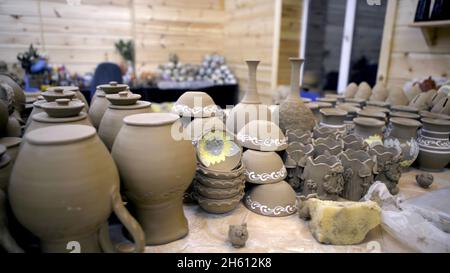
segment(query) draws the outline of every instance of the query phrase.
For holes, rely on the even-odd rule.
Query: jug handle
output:
[[[116,215],[128,231],[133,239],[134,243],[134,253],[140,253],[144,252],[145,246],[145,236],[143,231],[139,224],[135,219],[128,211],[123,204],[123,202],[119,190],[115,187],[112,193],[112,202],[113,210]],[[105,222],[100,229],[99,234],[99,238],[100,244],[104,252],[108,253],[112,253],[117,252],[117,248],[113,244],[111,240],[109,235],[109,231],[107,222]]]

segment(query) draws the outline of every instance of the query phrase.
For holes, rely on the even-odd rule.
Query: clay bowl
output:
[[[335,106],[337,102],[337,98],[325,97],[323,98],[319,98],[315,101],[319,102],[328,103],[332,105],[333,107]]]
[[[368,106],[373,106],[378,107],[385,108],[389,109],[390,108],[390,104],[388,102],[376,101],[367,101],[366,104]]]
[[[365,109],[357,112],[358,117],[367,118],[372,118],[385,122],[386,120],[386,115],[385,113],[374,110],[365,110]]]
[[[203,92],[195,91],[189,91],[180,96],[174,106],[172,111],[177,114],[184,117],[188,117],[205,118],[215,116],[217,115],[219,109],[218,108],[211,97],[207,93]]]
[[[206,198],[200,195],[196,194],[195,193],[195,198],[196,198],[200,207],[207,212],[215,214],[222,214],[227,213],[237,208],[244,194],[242,191],[241,193],[231,198],[219,200]]]
[[[99,89],[102,91],[106,94],[116,94],[122,91],[125,91],[129,89],[128,85],[124,84],[120,84],[116,82],[112,81],[113,82],[109,82],[109,84],[105,84],[97,86],[97,89]]]
[[[121,106],[134,105],[141,97],[142,96],[138,94],[134,94],[128,91],[122,91],[116,94],[112,94],[106,95],[106,98],[110,101],[112,105],[117,105]]]
[[[55,118],[61,118],[77,116],[83,109],[85,105],[84,103],[78,100],[62,99],[56,99],[55,101],[46,103],[40,104],[41,109],[43,109],[48,115],[49,116]]]
[[[434,113],[427,111],[421,111],[420,113],[420,117],[423,118],[437,119],[446,120],[450,120],[450,116],[445,114]]]
[[[387,116],[390,112],[391,111],[387,108],[375,106],[365,106],[363,109],[363,110],[367,110],[372,111],[381,112],[385,114]]]
[[[236,137],[239,144],[243,147],[254,150],[265,151],[281,151],[286,149],[288,145],[287,140],[283,133],[278,126],[274,123],[269,121],[263,120],[253,120],[246,124],[239,132]]]
[[[220,200],[232,198],[242,193],[243,193],[244,187],[245,187],[244,183],[239,184],[239,185],[234,187],[221,189],[208,187],[203,185],[199,182],[195,182],[194,185],[195,192],[202,197],[210,199],[215,199]]]
[[[245,171],[246,181],[251,183],[258,184],[263,184],[274,183],[282,181],[286,178],[287,172],[285,167],[281,158],[277,153],[273,152],[263,152],[251,150],[248,150],[243,154],[242,161],[245,167]]]
[[[52,102],[56,100],[57,99],[71,99],[75,97],[75,92],[71,91],[68,91],[63,88],[54,88],[50,90],[42,93],[42,95],[47,102]]]
[[[244,174],[242,174],[238,177],[225,179],[226,178],[214,178],[208,177],[201,173],[197,172],[196,176],[196,180],[201,184],[204,186],[211,188],[222,189],[227,189],[236,187],[241,184],[245,183],[245,178]]]
[[[353,103],[359,105],[357,106],[361,108],[366,105],[366,100],[362,99],[352,98],[347,98],[346,100],[345,98],[345,103]]]
[[[390,112],[390,117],[393,118],[405,118],[409,119],[420,120],[421,116],[417,114],[408,112]]]
[[[225,180],[237,178],[243,175],[245,170],[244,165],[242,164],[230,171],[218,171],[212,170],[198,163],[197,168],[197,174],[199,174],[207,178],[220,179],[225,179]]]
[[[396,106],[392,106],[391,109],[392,112],[407,112],[411,113],[418,114],[419,112],[418,108],[410,106],[400,105],[394,105]]]

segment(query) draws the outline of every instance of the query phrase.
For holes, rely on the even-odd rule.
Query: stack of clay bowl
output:
[[[237,135],[237,139],[240,145],[248,149],[243,156],[243,163],[245,167],[245,177],[247,182],[255,185],[247,192],[245,199],[245,204],[248,209],[258,214],[273,217],[279,217],[291,215],[296,212],[296,193],[288,183],[284,181],[287,175],[287,171],[281,158],[276,152],[285,150],[288,146],[287,139],[277,125],[271,122],[262,120],[256,120],[250,122],[242,128]]]
[[[71,100],[68,98],[58,98],[53,101],[40,104],[41,109],[45,111],[34,115],[31,118],[32,120],[27,128],[26,127],[25,134],[26,134],[36,129],[41,128],[52,126],[69,125],[85,125],[92,126],[87,114],[81,111],[84,109],[85,104],[78,100]],[[73,96],[75,94],[72,92]]]
[[[123,91],[115,94],[106,95],[106,99],[111,103],[108,108],[104,114],[99,127],[98,134],[101,139],[105,144],[109,150],[111,150],[115,139],[121,128],[123,124],[123,119],[128,116],[136,114],[147,113],[151,113],[151,103],[144,101],[140,101],[141,95],[132,93],[127,91]]]
[[[235,209],[239,204],[244,194],[244,178],[243,174],[244,170],[242,163],[242,148],[238,146],[224,130],[217,130],[213,129],[203,134],[196,144],[196,150],[198,162],[198,168],[195,180],[193,184],[194,188],[194,196],[201,208],[207,212],[211,213],[220,214],[229,212]]]
[[[128,85],[124,84],[119,84],[116,82],[110,82],[109,84],[99,85],[91,101],[91,106],[89,110],[89,116],[91,120],[94,127],[98,129],[104,114],[108,108],[110,104],[105,95],[113,94],[117,94],[123,91],[129,91]]]

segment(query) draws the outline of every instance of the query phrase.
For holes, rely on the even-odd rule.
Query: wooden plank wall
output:
[[[380,64],[384,59],[387,69],[380,69],[380,71],[386,71],[386,75],[381,75],[377,78],[386,80],[388,86],[402,86],[405,82],[415,78],[422,78],[430,75],[450,77],[450,28],[445,28],[439,29],[438,34],[437,44],[433,46],[428,46],[419,28],[412,28],[408,26],[413,20],[418,0],[398,0],[395,13],[395,20],[391,37],[384,37],[383,43],[390,43],[390,52],[383,52],[380,58]],[[385,36],[390,34],[385,32]],[[386,44],[384,48],[389,48]]]

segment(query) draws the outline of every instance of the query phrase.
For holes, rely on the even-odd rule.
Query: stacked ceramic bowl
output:
[[[248,209],[258,214],[266,216],[275,217],[287,216],[296,213],[296,196],[295,192],[289,184],[283,180],[287,177],[287,171],[281,158],[276,152],[285,150],[288,146],[287,139],[276,124],[269,121],[261,120],[253,120],[243,127],[237,135],[237,139],[240,145],[248,149],[243,156],[243,163],[245,167],[245,177],[247,182],[254,185],[247,193],[245,200],[245,204]]]

